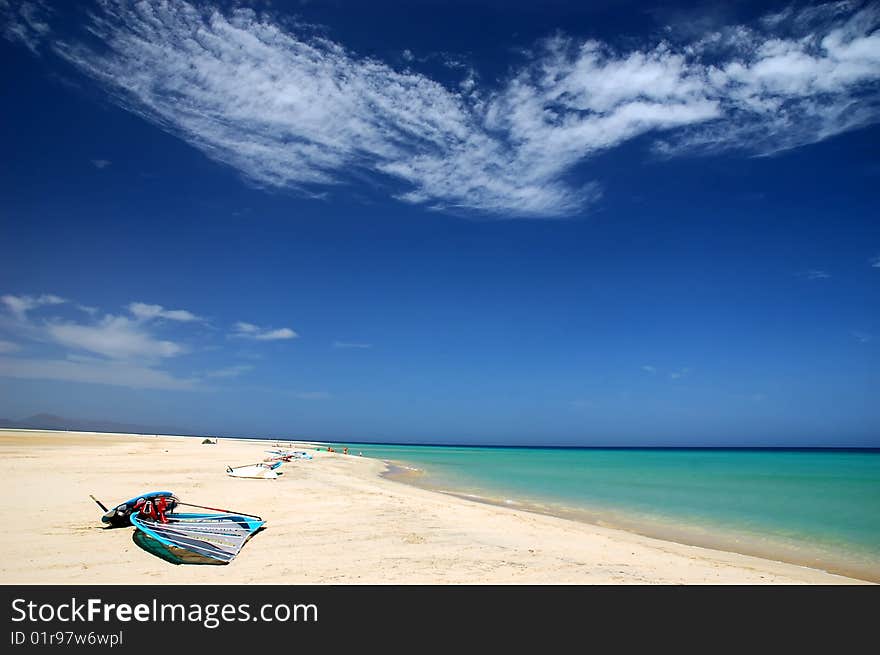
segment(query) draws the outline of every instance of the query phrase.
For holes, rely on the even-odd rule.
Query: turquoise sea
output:
[[[350,452],[395,463],[391,475],[403,481],[480,500],[614,526],[650,535],[807,565],[880,582],[880,450],[672,449],[510,448],[349,444]]]

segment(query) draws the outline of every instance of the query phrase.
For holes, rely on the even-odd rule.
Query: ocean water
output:
[[[491,502],[619,527],[653,536],[762,556],[880,581],[880,450],[612,449],[548,449],[348,444],[351,452],[396,463],[397,479],[487,502]]]

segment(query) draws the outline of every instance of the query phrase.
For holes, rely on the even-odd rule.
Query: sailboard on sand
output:
[[[101,521],[113,527],[132,525],[136,528],[133,540],[142,548],[172,563],[209,564],[226,564],[236,557],[247,540],[266,524],[261,517],[240,512],[182,502],[170,492],[161,491],[143,494],[113,508],[109,509],[95,497],[90,497],[105,511]],[[179,505],[211,511],[196,513],[175,513]]]
[[[227,475],[232,477],[261,479],[275,479],[279,477],[280,473],[275,470],[283,464],[279,461],[270,464],[270,463],[261,462],[256,464],[234,467],[227,466]]]
[[[202,558],[207,563],[228,563],[237,555],[248,539],[265,524],[260,518],[234,514],[185,513],[171,515],[164,521],[135,513],[131,519],[133,524],[146,535],[157,541],[181,560],[196,563],[196,558]]]

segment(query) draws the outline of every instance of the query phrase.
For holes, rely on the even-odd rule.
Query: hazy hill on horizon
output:
[[[169,426],[147,425],[112,421],[97,419],[80,419],[65,417],[48,413],[39,413],[17,420],[4,418],[0,419],[0,428],[44,430],[63,430],[145,434],[188,434],[188,432]]]

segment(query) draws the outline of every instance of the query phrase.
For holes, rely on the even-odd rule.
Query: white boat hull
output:
[[[258,479],[276,479],[280,476],[276,471],[269,468],[261,466],[244,466],[242,467],[232,468],[227,470],[227,474],[231,477]]]

